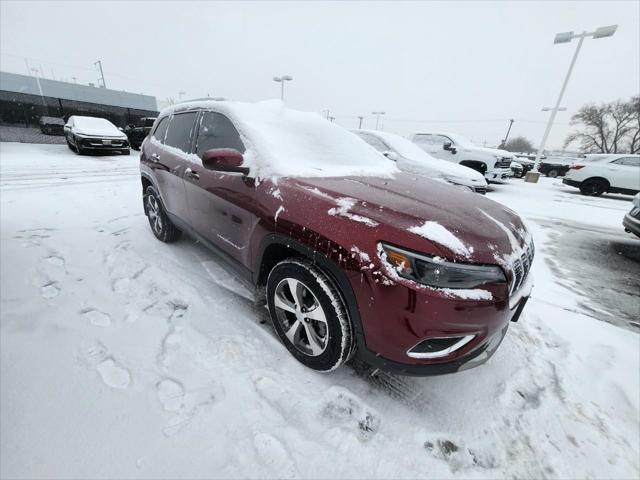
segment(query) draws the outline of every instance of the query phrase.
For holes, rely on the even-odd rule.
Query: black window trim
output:
[[[201,116],[201,109],[190,109],[188,110],[184,110],[177,112],[173,112],[168,115],[169,119],[169,123],[165,132],[165,137],[163,140],[162,144],[165,145],[166,136],[174,116],[185,114],[193,113],[197,114],[194,121],[194,125],[198,125],[199,129],[199,123]],[[189,152],[182,152],[188,155],[194,152],[194,144],[196,136],[192,129],[191,133],[189,145]],[[169,146],[173,148],[177,148],[170,145]]]

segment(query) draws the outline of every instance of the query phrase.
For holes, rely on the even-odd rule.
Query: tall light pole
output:
[[[507,132],[503,141],[502,142],[500,147],[498,148],[504,148],[505,144],[506,145],[510,132],[511,129],[514,122],[514,119],[510,119],[509,122],[510,122],[509,125]]]
[[[43,92],[38,74],[39,71],[38,68],[31,68],[31,71],[33,71],[35,75],[34,75],[36,80],[39,92],[43,103],[44,109],[44,115],[48,115],[48,108]]]
[[[359,124],[358,129],[362,129],[362,125],[364,116],[357,116],[356,118],[360,119],[359,120]]]
[[[284,100],[284,85],[286,81],[292,81],[293,77],[289,75],[282,75],[284,76],[279,76],[273,77],[273,81],[278,82],[281,84],[281,100]]]
[[[102,88],[106,88],[106,85],[102,67],[101,60],[97,60],[99,61],[94,62],[94,66],[97,65],[98,65],[101,76]]]
[[[555,106],[551,109],[551,113],[537,153],[533,170],[527,173],[525,181],[532,183],[537,183],[539,176],[538,168],[541,156],[546,144],[547,139],[558,111],[569,80],[578,56],[585,38],[590,37],[594,39],[604,38],[613,36],[617,29],[617,25],[612,25],[599,28],[592,32],[584,32],[580,34],[575,34],[572,32],[565,32],[556,34],[553,44],[567,43],[575,38],[579,39],[578,43],[564,80],[557,100]]]
[[[385,115],[386,112],[382,111],[375,111],[377,112],[372,112],[373,115],[376,115],[376,125],[375,129],[378,130],[379,128],[379,119],[381,115]]]

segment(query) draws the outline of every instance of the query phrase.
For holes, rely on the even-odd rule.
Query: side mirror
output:
[[[122,132],[124,132],[124,129],[122,127],[118,127],[118,131],[119,130]]]
[[[389,151],[382,152],[382,154],[389,159],[393,161],[397,161],[400,157],[396,152],[390,151]]]
[[[202,164],[206,169],[224,172],[230,172],[241,173],[245,175],[249,174],[249,168],[242,166],[243,160],[243,154],[236,150],[229,148],[218,148],[205,151],[202,158]]]
[[[457,150],[456,149],[452,144],[451,142],[445,142],[443,145],[443,149],[447,151],[449,151],[453,154],[456,154]]]

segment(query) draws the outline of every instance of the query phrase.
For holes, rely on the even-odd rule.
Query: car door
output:
[[[189,223],[189,212],[183,176],[186,170],[191,165],[189,155],[198,112],[187,112],[174,114],[161,120],[152,135],[153,141],[147,143],[145,154],[146,164],[153,170],[157,185],[166,211],[186,223]]]
[[[190,221],[196,233],[244,265],[249,267],[250,251],[250,238],[258,219],[255,213],[257,208],[255,194],[256,189],[253,180],[239,173],[215,171],[206,169],[201,165],[191,167],[191,171],[186,173],[184,178],[190,210]],[[222,114],[208,111],[201,114],[194,147],[194,152],[200,159],[207,150],[217,148],[232,148],[244,153],[245,148],[237,130],[229,119]]]
[[[445,143],[453,143],[449,138],[442,135],[430,134],[424,134],[422,135],[417,135],[415,142],[419,145],[432,156],[439,159],[449,161],[457,161],[451,150],[444,150]]]
[[[640,157],[635,157],[627,156],[616,159],[609,163],[609,171],[612,177],[610,181],[613,187],[636,191],[640,190]]]

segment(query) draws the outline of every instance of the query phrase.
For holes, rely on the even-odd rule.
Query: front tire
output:
[[[547,177],[556,178],[558,176],[559,172],[557,170],[553,169],[549,171],[548,170],[547,175],[546,173]]]
[[[349,359],[353,348],[353,330],[343,301],[333,282],[314,263],[301,259],[288,259],[279,263],[271,270],[267,282],[267,298],[270,315],[274,329],[287,349],[299,362],[316,371],[327,372],[335,370]]]
[[[156,238],[166,243],[171,243],[179,238],[182,232],[171,222],[166,213],[159,196],[154,187],[150,186],[146,190],[144,196],[144,209],[149,221],[153,233]]]

